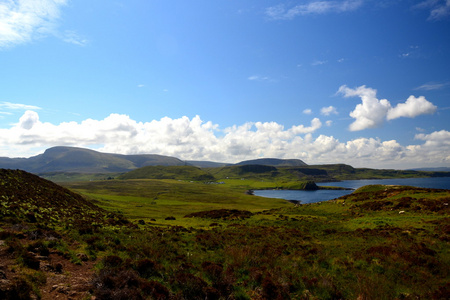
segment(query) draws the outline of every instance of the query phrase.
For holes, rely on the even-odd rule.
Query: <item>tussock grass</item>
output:
[[[174,180],[110,180],[106,181],[69,183],[64,185],[85,196],[89,201],[103,207],[97,211],[106,214],[102,223],[87,218],[85,226],[71,226],[72,218],[61,219],[62,225],[56,229],[63,237],[54,246],[71,260],[75,251],[84,251],[89,258],[97,260],[97,271],[88,290],[97,298],[126,297],[133,299],[321,299],[438,299],[448,297],[450,272],[450,223],[448,203],[450,198],[450,191],[389,186],[369,186],[337,200],[296,206],[284,200],[255,197],[245,193],[249,183],[244,181],[214,185]],[[31,269],[36,265],[24,263],[28,256],[20,241],[21,236],[27,236],[39,226],[43,228],[50,225],[50,220],[40,219],[33,223],[25,214],[15,214],[14,220],[3,215],[0,224],[17,230],[13,232],[5,230],[0,232],[21,268]],[[117,217],[109,224],[107,215],[118,216],[117,211],[124,215],[132,222]],[[56,187],[49,185],[44,189],[51,193]],[[28,199],[16,198],[16,202],[27,203]],[[81,199],[68,192],[68,199]],[[33,242],[32,250],[41,244]],[[216,211],[224,207],[229,211]]]

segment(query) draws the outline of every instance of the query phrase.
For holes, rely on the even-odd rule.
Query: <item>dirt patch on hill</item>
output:
[[[43,249],[39,247],[39,241],[33,240],[32,237],[19,232],[9,231],[14,237],[10,237],[6,240],[0,240],[0,298],[3,299],[68,299],[90,299],[91,282],[95,272],[94,267],[95,261],[88,260],[86,255],[81,253],[77,256],[81,262],[74,263],[66,254],[54,249]],[[39,295],[35,294],[37,288]]]

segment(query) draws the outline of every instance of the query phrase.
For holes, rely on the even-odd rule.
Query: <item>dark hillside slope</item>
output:
[[[208,161],[189,160],[188,160],[185,162],[189,165],[190,165],[201,168],[217,168],[226,166],[232,164],[216,162]]]
[[[23,220],[33,223],[48,224],[50,223],[59,225],[68,224],[83,226],[94,224],[122,222],[121,218],[113,214],[109,213],[88,201],[80,195],[73,192],[54,183],[24,171],[16,170],[0,169],[0,220],[14,223]]]

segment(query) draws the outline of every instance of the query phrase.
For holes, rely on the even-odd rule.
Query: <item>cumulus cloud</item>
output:
[[[436,131],[429,134],[416,134],[415,139],[425,141],[424,145],[416,145],[408,146],[407,148],[412,154],[422,161],[429,164],[434,164],[438,166],[445,166],[449,164],[450,160],[450,132],[446,130],[439,130],[441,131]]]
[[[431,114],[436,111],[437,107],[427,100],[422,95],[418,98],[411,96],[407,99],[405,103],[399,103],[396,107],[392,107],[390,102],[386,99],[379,100],[376,96],[377,91],[364,85],[353,89],[352,89],[344,85],[339,88],[338,93],[342,94],[346,97],[361,97],[362,103],[357,105],[349,115],[356,120],[348,127],[352,131],[357,131],[381,126],[386,119],[390,120],[402,117],[408,117],[413,118],[423,114]]]
[[[26,43],[49,34],[56,34],[56,23],[60,16],[60,10],[62,6],[66,5],[67,0],[22,0],[20,1],[4,1],[0,2],[0,49],[10,47],[19,44]],[[72,42],[80,43],[84,41],[76,38],[72,31],[66,38]]]
[[[321,110],[321,114],[327,116],[329,116],[331,114],[338,114],[337,110],[336,108],[332,106],[327,106],[329,107],[323,107]]]
[[[310,109],[304,109],[303,112],[304,114],[308,114],[306,115],[312,114],[312,110]]]
[[[26,111],[24,115],[19,119],[19,127],[24,129],[26,130],[30,130],[34,125],[39,123],[39,117],[37,113],[33,111]]]
[[[112,114],[101,120],[87,119],[81,122],[66,122],[55,124],[41,121],[36,111],[26,111],[20,118],[18,122],[9,128],[0,129],[0,156],[14,157],[35,155],[50,147],[60,145],[86,147],[109,153],[136,154],[150,153],[173,156],[187,160],[205,160],[225,162],[235,162],[259,157],[294,158],[301,159],[310,164],[345,163],[358,167],[417,167],[427,165],[450,165],[450,132],[443,130],[427,134],[423,133],[416,135],[416,140],[424,142],[420,145],[401,146],[396,140],[383,141],[372,138],[360,138],[348,141],[340,141],[334,137],[321,134],[317,138],[312,135],[323,125],[318,118],[313,118],[308,126],[300,124],[287,128],[277,122],[264,122],[246,123],[222,129],[215,123],[203,121],[198,115],[193,118],[184,117],[173,119],[168,117],[147,122],[138,122],[123,114]]]
[[[361,0],[346,0],[344,1],[312,1],[306,4],[302,4],[294,6],[290,8],[286,8],[285,5],[278,5],[270,7],[266,9],[266,15],[272,19],[292,19],[298,16],[314,14],[343,13],[341,12],[353,11],[357,9],[362,5],[363,1]]]
[[[395,107],[389,110],[387,116],[387,120],[395,119],[401,117],[406,117],[413,118],[422,114],[433,114],[438,108],[430,102],[425,99],[425,97],[421,96],[417,98],[411,95],[406,101],[405,103],[400,103]]]
[[[388,100],[384,99],[380,100],[376,98],[376,90],[370,88],[366,88],[366,86],[361,86],[355,89],[351,89],[344,85],[340,87],[338,92],[343,94],[346,97],[352,97],[356,96],[361,97],[362,103],[357,105],[354,110],[349,115],[356,120],[350,125],[349,129],[352,131],[357,131],[369,128],[375,128],[381,125],[385,120],[387,113],[391,106]]]

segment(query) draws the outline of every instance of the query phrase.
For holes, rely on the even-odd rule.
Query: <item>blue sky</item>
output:
[[[226,0],[165,1],[159,0],[96,1],[44,0],[0,1],[0,156],[27,157],[41,153],[47,148],[58,145],[77,146],[108,152],[129,154],[152,153],[187,159],[233,162],[260,157],[299,158],[310,164],[347,163],[356,167],[399,168],[450,166],[450,0],[399,0],[395,1],[349,0],[324,1]]]

